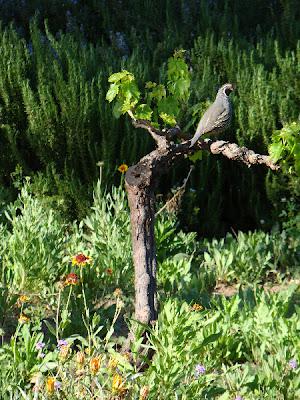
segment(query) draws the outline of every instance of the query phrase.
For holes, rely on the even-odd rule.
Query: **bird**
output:
[[[215,100],[211,106],[206,110],[199,123],[195,134],[191,140],[190,147],[193,147],[197,140],[203,135],[207,133],[212,134],[222,133],[224,131],[230,126],[232,117],[232,106],[231,102],[229,98],[230,93],[234,90],[234,86],[230,83],[225,83],[218,91]]]

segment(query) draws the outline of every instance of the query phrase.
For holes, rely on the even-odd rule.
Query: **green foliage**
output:
[[[102,191],[99,180],[94,193],[94,203],[88,216],[83,220],[83,224],[81,228],[85,227],[85,233],[82,229],[78,242],[78,247],[72,251],[75,253],[81,251],[82,239],[82,234],[86,242],[86,246],[91,248],[90,253],[94,261],[94,271],[91,280],[96,286],[95,275],[96,274],[98,282],[102,282],[102,288],[108,291],[113,287],[112,285],[118,286],[126,282],[127,284],[122,288],[131,291],[133,290],[133,271],[131,247],[130,224],[129,213],[125,191],[121,187],[113,189],[111,193]]]
[[[272,143],[269,148],[270,154],[274,162],[281,160],[282,162],[282,167],[286,173],[293,173],[300,177],[300,135],[299,137],[300,129],[300,124],[295,122],[294,122],[286,126],[285,126],[279,131],[274,132],[272,139]]]
[[[117,373],[127,387],[127,399],[139,399],[142,386],[149,386],[149,399],[165,399],[177,394],[178,398],[192,399],[196,398],[231,399],[239,395],[251,399],[291,399],[299,397],[299,367],[289,361],[299,363],[299,292],[295,284],[275,294],[253,286],[254,281],[266,281],[271,272],[278,283],[291,275],[296,278],[299,264],[299,234],[292,235],[290,231],[268,234],[257,232],[246,234],[238,233],[236,238],[230,235],[223,239],[197,243],[195,233],[184,233],[178,230],[178,222],[175,217],[160,213],[155,226],[158,262],[158,295],[161,308],[158,323],[147,330],[148,343],[144,344],[138,328],[130,351],[135,360],[140,347],[147,346],[156,351],[152,360],[143,359],[149,366],[142,371],[130,363],[120,349],[129,330],[137,326],[133,314],[133,270],[131,256],[129,213],[125,192],[121,185],[110,192],[104,190],[99,181],[94,190],[94,202],[86,217],[81,221],[66,224],[49,200],[32,194],[30,181],[22,188],[18,201],[4,206],[5,222],[0,225],[1,240],[0,253],[1,273],[0,308],[2,345],[0,349],[0,398],[7,399],[12,393],[15,399],[30,397],[33,389],[38,390],[41,398],[50,397],[45,393],[49,376],[61,383],[61,390],[54,391],[52,398],[64,397],[68,400],[75,399],[83,387],[88,388],[87,399],[101,396],[105,399],[117,394],[119,389],[112,389]],[[240,290],[228,298],[212,293],[216,282],[238,283]],[[85,266],[71,265],[72,257],[81,253],[92,257]],[[101,356],[101,364],[96,374],[91,371],[91,360]],[[69,272],[78,276],[73,285],[66,284]],[[60,339],[66,339],[68,347],[61,350],[57,346]],[[83,351],[83,364],[78,365],[78,351]],[[70,389],[69,383],[75,372],[77,377]],[[111,359],[118,361],[117,369],[110,364]],[[27,299],[21,301],[20,294],[26,294]],[[44,348],[37,347],[38,342],[44,342]]]
[[[145,86],[146,91],[143,97],[147,102],[147,104],[138,104],[140,98],[140,94],[135,80],[134,75],[125,70],[112,74],[108,79],[110,86],[106,95],[106,99],[110,102],[116,99],[113,109],[114,116],[118,118],[122,114],[128,112],[131,118],[141,118],[151,121],[152,114],[154,116],[152,122],[158,123],[158,116],[167,125],[174,126],[180,110],[180,102],[187,102],[189,97],[190,77],[188,66],[184,60],[184,50],[174,52],[174,56],[168,60],[167,75],[167,85],[148,82]]]
[[[229,234],[223,239],[210,242],[206,242],[207,248],[204,254],[204,260],[202,266],[214,271],[216,278],[221,281],[232,282],[242,281],[251,283],[266,280],[269,275],[275,275],[280,281],[280,273],[288,273],[289,269],[296,269],[300,262],[299,255],[299,239],[291,237],[288,239],[284,233],[269,234],[259,231],[246,234],[239,232],[236,238]]]
[[[293,195],[299,197],[300,193],[299,186],[300,188],[300,124],[295,122],[285,125],[282,129],[273,133],[272,138],[272,142],[269,147],[269,151],[272,158],[275,162],[280,161],[280,165],[282,169],[283,177]]]
[[[97,6],[90,17],[79,12],[79,4],[69,4],[69,12],[52,22],[52,14],[68,6],[60,4],[50,12],[46,3],[39,12],[50,17],[47,27],[39,17],[26,28],[25,41],[20,29],[2,25],[0,29],[1,60],[0,65],[0,142],[2,150],[0,157],[1,184],[11,184],[11,176],[18,164],[27,176],[39,171],[55,195],[62,196],[69,215],[82,219],[92,195],[92,185],[98,174],[97,162],[104,161],[103,181],[107,184],[117,183],[116,168],[122,162],[132,164],[151,149],[151,140],[146,133],[136,134],[128,120],[113,118],[113,111],[118,116],[134,109],[134,117],[170,126],[176,123],[192,134],[202,114],[214,97],[217,87],[226,81],[233,81],[238,85],[234,98],[234,125],[225,137],[264,153],[271,142],[271,133],[298,120],[299,84],[297,78],[299,66],[299,45],[290,28],[285,30],[285,45],[290,36],[290,48],[284,47],[280,38],[282,24],[289,14],[293,28],[297,31],[289,0],[283,7],[285,11],[272,24],[277,33],[274,37],[251,28],[251,40],[244,30],[249,22],[244,13],[252,15],[252,6],[242,11],[239,5],[228,4],[223,10],[221,3],[208,9],[206,2],[177,5],[174,10],[167,0],[163,13],[160,5],[153,27],[148,14],[142,25],[150,27],[148,31],[127,30],[128,15],[122,20],[111,15],[115,3],[108,8],[103,4]],[[260,219],[266,219],[268,228],[274,222],[268,196],[277,213],[278,197],[289,197],[296,189],[296,179],[289,180],[288,187],[282,172],[268,176],[266,185],[266,172],[263,168],[247,169],[211,156],[204,156],[193,173],[192,182],[198,193],[184,198],[188,212],[181,216],[183,225],[210,235],[222,234],[232,226],[237,230],[258,228]],[[133,1],[128,9],[137,11],[137,20],[154,6],[147,3],[144,10]],[[104,99],[108,89],[107,80],[113,71],[125,71],[114,75],[107,97],[114,104],[114,109]],[[169,178],[174,185],[183,177],[183,166]],[[70,13],[67,32],[54,33]],[[29,0],[22,11],[27,17],[32,9]],[[106,26],[104,37],[95,33],[102,24]],[[71,176],[74,183],[71,193],[65,187]],[[93,26],[94,16],[102,14],[104,19]],[[178,51],[170,57],[175,48],[187,48],[185,53]],[[237,9],[240,13],[235,21],[231,20]],[[119,20],[117,32],[110,30]],[[80,31],[75,21],[85,24]],[[263,14],[264,7],[256,4]],[[230,38],[223,36],[229,30]],[[107,31],[111,37],[108,45]],[[50,170],[55,171],[55,180]]]
[[[52,281],[65,269],[62,263],[65,247],[65,237],[64,237],[66,226],[61,220],[59,215],[52,209],[45,207],[42,202],[30,195],[30,188],[27,184],[21,191],[20,195],[17,201],[11,204],[6,208],[5,213],[7,220],[7,228],[2,225],[3,237],[4,239],[1,244],[2,260],[2,273],[9,277],[7,279],[13,287],[23,290],[31,286],[33,281],[38,281],[43,282]]]

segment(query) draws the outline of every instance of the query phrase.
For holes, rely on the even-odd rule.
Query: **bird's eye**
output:
[[[225,90],[225,94],[228,96],[229,96],[232,90],[230,88],[226,88]]]

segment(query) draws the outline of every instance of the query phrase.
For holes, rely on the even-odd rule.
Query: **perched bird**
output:
[[[211,134],[215,134],[220,133],[224,131],[230,126],[232,115],[232,106],[229,97],[230,94],[234,89],[233,85],[229,83],[226,83],[219,89],[215,100],[213,104],[206,110],[199,123],[196,132],[191,141],[191,148],[201,136],[206,133]]]

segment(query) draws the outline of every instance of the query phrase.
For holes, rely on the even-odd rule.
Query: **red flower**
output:
[[[77,274],[73,273],[69,273],[66,277],[64,283],[65,286],[74,285],[78,285],[79,283],[79,278]]]
[[[91,257],[87,256],[82,253],[80,253],[75,256],[72,257],[72,264],[75,265],[83,266],[84,265],[91,262]]]

